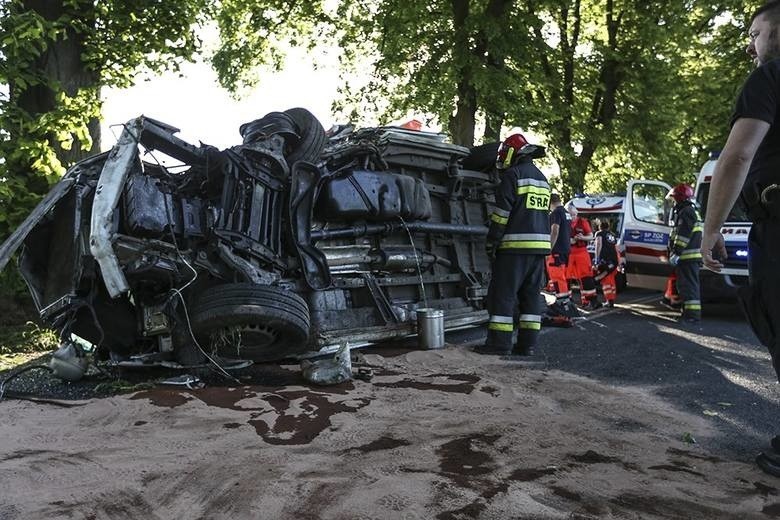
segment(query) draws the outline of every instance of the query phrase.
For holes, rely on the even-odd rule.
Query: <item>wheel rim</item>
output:
[[[211,332],[209,338],[211,350],[224,357],[237,357],[255,359],[272,351],[283,335],[279,330],[267,324],[246,324],[238,326],[224,327]]]

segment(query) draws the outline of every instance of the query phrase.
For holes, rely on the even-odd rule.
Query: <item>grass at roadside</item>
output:
[[[43,328],[32,322],[27,322],[23,324],[16,324],[0,325],[0,372],[20,365],[38,357],[43,353],[49,352],[55,349],[59,343],[56,333],[49,329]]]

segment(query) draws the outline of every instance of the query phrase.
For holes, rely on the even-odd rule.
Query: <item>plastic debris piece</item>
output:
[[[301,362],[302,376],[308,381],[314,384],[321,385],[334,385],[353,379],[351,359],[348,343],[343,344],[333,357],[315,361],[303,360]]]
[[[202,381],[196,376],[188,374],[184,374],[179,376],[174,377],[164,380],[160,381],[160,385],[184,386],[189,389],[202,388],[204,385]]]

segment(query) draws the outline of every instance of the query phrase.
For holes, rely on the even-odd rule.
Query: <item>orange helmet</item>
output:
[[[682,183],[675,186],[671,189],[667,195],[667,198],[672,198],[678,203],[688,200],[693,198],[694,194],[694,190],[689,184]]]
[[[544,147],[532,144],[531,145],[522,134],[513,134],[504,140],[499,147],[496,160],[496,167],[499,169],[508,169],[520,157],[526,156],[537,157],[541,157],[545,155]]]

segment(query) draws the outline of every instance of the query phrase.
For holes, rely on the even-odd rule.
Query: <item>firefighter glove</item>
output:
[[[669,262],[672,266],[676,266],[678,264],[679,260],[679,255],[675,254],[671,254],[669,257]]]

